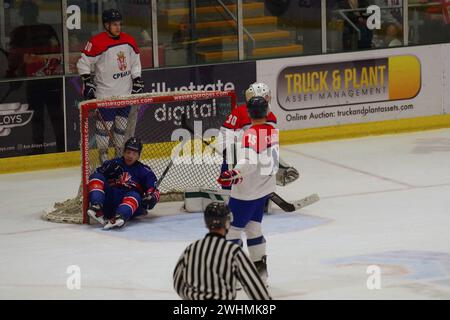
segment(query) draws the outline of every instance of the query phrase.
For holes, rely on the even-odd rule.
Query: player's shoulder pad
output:
[[[263,152],[268,149],[279,144],[279,137],[278,130],[274,126],[269,123],[264,124],[252,126],[244,132],[243,138],[243,144],[244,148],[251,149],[258,153]]]
[[[242,114],[246,114],[246,106],[244,105],[240,105],[233,109],[229,115],[227,117],[222,126],[224,128],[232,130],[237,130],[242,128]]]
[[[234,109],[234,115],[235,115],[237,119],[236,126],[236,130],[244,128],[246,126],[251,124],[251,121],[249,116],[248,113],[246,104],[243,104]]]
[[[95,57],[103,53],[107,49],[110,44],[110,42],[112,39],[108,36],[106,32],[102,32],[100,33],[95,35],[91,37],[82,51],[84,54],[90,57]]]
[[[271,110],[268,114],[267,118],[267,122],[269,123],[273,123],[275,124],[277,123],[277,119],[275,115]]]
[[[233,114],[238,116],[241,117],[246,116],[248,115],[247,108],[246,104],[243,104],[238,106],[233,110]]]
[[[140,52],[138,46],[134,37],[124,32],[122,32],[120,36],[120,40],[127,44],[131,46],[136,54],[139,54]]]
[[[141,162],[142,161],[137,161],[138,166],[144,169],[145,172],[150,172],[154,174],[153,170],[147,165]]]

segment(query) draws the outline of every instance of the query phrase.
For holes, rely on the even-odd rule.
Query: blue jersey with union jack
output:
[[[119,168],[106,177],[108,184],[112,187],[116,187],[131,191],[138,191],[141,195],[153,191],[157,180],[156,176],[149,166],[137,161],[131,166],[126,165],[123,157],[105,161],[96,171],[99,173],[103,172],[105,168],[111,167],[111,165],[115,165]]]

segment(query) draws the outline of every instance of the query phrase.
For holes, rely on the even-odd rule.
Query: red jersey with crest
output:
[[[239,106],[235,108],[227,118],[221,127],[232,130],[243,130],[248,129],[251,125],[251,120],[248,114],[247,110],[247,106],[245,104]],[[277,121],[276,116],[270,111],[269,111],[266,122],[271,124],[276,125]]]
[[[132,36],[122,32],[118,39],[114,39],[104,32],[92,37],[85,47],[77,64],[78,71],[80,75],[87,74],[94,72],[94,81],[97,87],[96,96],[99,99],[113,96],[130,95],[132,90],[132,79],[141,76],[141,70],[140,53],[135,40]]]
[[[240,141],[242,136],[242,132],[247,129],[251,126],[251,120],[248,114],[246,103],[233,109],[231,113],[222,125],[220,129],[220,134],[215,147],[220,153],[225,149],[229,149],[236,141]],[[277,122],[276,116],[270,111],[269,111],[266,122],[275,126]]]
[[[232,186],[231,192],[231,196],[236,199],[245,200],[254,200],[259,199],[275,191],[276,185],[276,173],[278,169],[279,157],[279,135],[278,130],[270,123],[266,122],[266,124],[254,125],[245,130],[242,137],[242,141],[238,144],[237,163],[234,169],[239,170],[243,178],[242,182]]]

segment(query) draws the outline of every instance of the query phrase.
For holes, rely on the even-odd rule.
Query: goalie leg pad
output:
[[[122,152],[122,147],[124,143],[124,140],[128,121],[127,118],[121,116],[117,116],[115,119],[114,126],[114,131],[113,135],[115,143],[115,147],[116,157],[117,157],[121,156]]]
[[[106,121],[104,122],[100,121],[96,121],[96,128],[95,133],[97,147],[99,151],[100,160],[102,163],[108,159],[108,155],[109,137],[108,131],[110,130],[114,122],[110,121]]]

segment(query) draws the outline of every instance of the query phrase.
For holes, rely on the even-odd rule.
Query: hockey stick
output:
[[[277,194],[274,192],[270,193],[268,197],[284,211],[287,212],[292,212],[301,209],[314,203],[320,200],[319,196],[315,193],[308,196],[299,200],[297,200],[292,203],[290,203],[286,201]]]
[[[195,134],[194,130],[187,124],[186,118],[186,114],[183,114],[182,116],[181,123],[181,127],[184,129],[188,130],[194,137],[196,136],[201,139],[203,143],[207,146],[211,148],[218,154],[223,157],[223,154],[218,151],[212,144],[212,143],[206,140],[201,136]]]
[[[315,193],[311,195],[301,199],[294,201],[294,203],[290,203],[281,198],[279,195],[274,192],[269,195],[269,199],[279,206],[283,211],[288,212],[292,212],[298,210],[314,203],[320,200],[319,196]],[[194,130],[187,124],[185,114],[183,114],[181,121],[181,126],[195,136]],[[211,145],[211,142],[205,140],[199,136],[204,144],[210,147],[217,153],[223,157],[223,156],[215,147]],[[232,180],[232,178],[224,180]]]
[[[159,187],[161,183],[166,176],[168,172],[173,165],[174,163],[174,158],[175,160],[178,156],[180,152],[181,149],[182,151],[184,144],[185,146],[186,141],[183,142],[181,136],[180,138],[180,143],[182,143],[175,147],[176,148],[178,147],[179,149],[176,154],[176,156],[172,157],[169,163],[166,167],[163,172],[159,178],[156,182],[153,190],[150,194],[151,195],[153,195]]]

